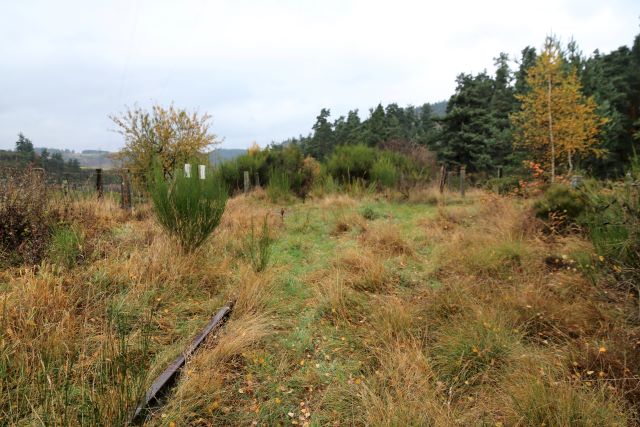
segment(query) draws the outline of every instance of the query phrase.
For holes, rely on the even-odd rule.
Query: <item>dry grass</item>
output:
[[[261,273],[255,273],[252,269],[247,266],[242,266],[239,272],[237,284],[230,290],[229,300],[234,302],[234,316],[244,317],[254,314],[264,314],[266,309],[266,303],[273,291],[273,277],[276,273],[272,271]]]
[[[201,249],[189,255],[181,254],[150,217],[123,214],[110,202],[78,201],[72,206],[66,219],[86,235],[86,261],[72,269],[61,270],[44,263],[37,268],[0,270],[0,424],[94,425],[122,424],[143,388],[164,368],[223,303],[236,301],[231,318],[188,363],[166,403],[147,421],[148,425],[289,425],[423,425],[637,425],[634,408],[640,401],[640,329],[633,297],[623,290],[607,287],[592,265],[597,260],[592,247],[578,236],[546,238],[524,204],[472,191],[467,198],[426,211],[424,206],[386,204],[389,217],[366,222],[356,212],[365,202],[340,194],[288,208],[283,222],[278,205],[267,204],[262,194],[231,198],[219,229]],[[259,274],[251,269],[241,247],[253,217],[267,219],[278,240],[273,265]],[[334,234],[341,212],[349,230]],[[414,233],[424,234],[424,246],[417,245]],[[419,224],[417,231],[402,221]]]
[[[340,270],[337,269],[329,274],[322,272],[319,278],[308,278],[309,282],[314,284],[315,298],[317,302],[318,308],[324,316],[330,318],[334,323],[347,322],[358,322],[366,315],[367,309],[352,288],[346,284]]]
[[[414,251],[410,244],[402,236],[397,227],[389,223],[382,223],[368,229],[361,237],[362,246],[373,249],[387,256],[408,255],[412,255]]]
[[[356,290],[371,292],[383,292],[387,291],[393,287],[396,278],[391,274],[385,266],[383,260],[378,257],[375,253],[368,249],[360,248],[352,248],[344,251],[339,259],[335,264],[335,268],[342,272],[344,283]]]
[[[502,409],[504,413],[503,417],[505,425],[539,426],[543,425],[558,426],[628,426],[632,421],[628,416],[621,401],[597,387],[593,388],[585,387],[581,384],[537,376],[520,377],[514,382],[509,384],[504,392],[506,400]]]
[[[362,425],[379,426],[448,426],[453,424],[454,420],[444,403],[439,396],[434,374],[429,361],[425,356],[418,342],[410,342],[404,345],[390,346],[389,350],[380,356],[379,369],[365,381],[358,392],[359,402],[362,413],[359,420]]]
[[[433,205],[436,205],[442,201],[442,197],[437,186],[425,186],[427,187],[417,188],[409,193],[408,201],[411,203],[421,203]]]
[[[353,198],[348,195],[335,193],[327,195],[318,201],[318,205],[322,208],[352,208],[356,206],[356,202]]]
[[[236,298],[238,315],[257,315],[269,290],[269,276],[255,277],[243,268],[237,287],[226,246],[214,237],[204,248],[187,256],[176,250],[175,244],[163,234],[152,218],[137,218],[121,211],[110,199],[100,200],[78,200],[71,202],[63,216],[64,220],[78,228],[86,238],[87,259],[81,267],[67,271],[44,264],[37,267],[4,272],[1,286],[3,310],[0,320],[0,419],[9,424],[27,420],[54,425],[80,420],[81,424],[124,424],[151,374],[158,373],[179,350],[173,343],[188,340],[224,301],[223,295]],[[240,207],[236,212],[237,218],[229,217],[227,232],[240,234],[245,220]],[[154,352],[157,364],[152,366]]]
[[[357,233],[361,233],[367,229],[367,223],[361,215],[351,210],[346,212],[340,208],[335,216],[335,223],[333,228],[332,235],[337,236],[346,232],[353,231]]]

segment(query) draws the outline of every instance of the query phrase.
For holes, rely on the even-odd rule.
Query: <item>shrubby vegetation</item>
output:
[[[149,191],[157,219],[167,232],[176,238],[185,252],[191,252],[203,244],[219,223],[225,208],[227,197],[227,189],[218,172],[208,173],[203,181],[195,172],[189,178],[180,170],[174,170],[171,176],[165,177],[162,168],[156,167],[150,180]]]
[[[564,221],[575,222],[578,217],[582,214],[586,207],[583,197],[579,192],[564,184],[552,184],[546,191],[541,199],[536,202],[535,207],[537,216],[545,219],[549,219],[554,216],[557,218],[561,216]]]
[[[376,148],[361,144],[339,146],[322,164],[311,156],[304,157],[301,149],[298,145],[280,146],[271,146],[264,149],[254,148],[245,155],[223,163],[219,167],[220,173],[230,189],[231,193],[242,191],[244,183],[244,171],[248,171],[253,186],[258,182],[265,187],[271,200],[288,200],[292,195],[305,199],[313,190],[317,193],[330,193],[342,190],[374,187],[385,188],[399,188],[403,186],[427,185],[435,170],[433,159],[423,147],[397,142],[389,148]]]
[[[249,151],[246,155],[240,156],[233,160],[222,163],[219,168],[222,177],[232,193],[242,191],[244,186],[244,172],[248,171],[252,186],[258,184],[267,188],[271,195],[276,198],[292,193],[302,198],[306,197],[319,173],[319,166],[313,158],[305,158],[301,150],[295,146],[273,146],[262,150],[257,147]]]
[[[602,263],[613,271],[620,283],[633,287],[640,297],[640,229],[640,163],[637,156],[633,157],[630,169],[624,182],[614,183],[605,183],[594,181],[583,187],[582,193],[587,201],[587,205],[581,221],[596,250],[601,257]]]
[[[128,168],[137,183],[144,186],[150,170],[158,166],[165,176],[169,176],[176,170],[196,156],[204,157],[206,151],[219,142],[209,130],[211,117],[207,114],[200,114],[177,108],[171,105],[167,108],[157,104],[152,106],[151,111],[138,107],[130,109],[123,114],[109,116],[117,127],[117,131],[124,137],[125,147],[117,153],[116,157],[124,168]]]
[[[51,205],[46,188],[42,183],[42,175],[30,168],[22,172],[6,175],[0,177],[0,264],[18,264],[24,262],[31,264],[37,264],[45,253],[51,236],[52,230],[57,220],[57,212]]]

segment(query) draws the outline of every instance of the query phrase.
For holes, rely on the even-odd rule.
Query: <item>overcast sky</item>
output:
[[[334,118],[356,107],[365,118],[369,108],[380,102],[418,105],[448,98],[454,90],[456,74],[493,69],[493,58],[503,51],[515,57],[525,45],[541,46],[546,34],[554,33],[566,42],[572,35],[586,54],[597,48],[604,53],[625,44],[630,46],[639,29],[640,2],[628,0],[590,1],[540,0],[524,2],[485,0],[431,2],[395,0],[254,1],[244,0],[214,1],[204,0],[182,1],[135,0],[117,1],[21,1],[0,0],[0,148],[12,148],[20,130],[37,145],[57,148],[117,150],[123,143],[107,116],[136,103],[144,107],[156,102],[207,112],[213,116],[212,132],[224,139],[223,148],[247,147],[254,139],[261,145],[309,132],[321,107],[330,108]]]

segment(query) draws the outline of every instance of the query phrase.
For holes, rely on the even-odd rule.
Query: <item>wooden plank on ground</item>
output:
[[[173,383],[176,377],[188,358],[194,353],[212,331],[222,324],[231,311],[232,303],[226,306],[221,308],[206,326],[194,339],[191,343],[156,379],[152,384],[146,393],[145,397],[137,407],[131,419],[133,421],[137,420],[143,413],[144,410],[152,403],[157,400],[158,396],[169,386]]]

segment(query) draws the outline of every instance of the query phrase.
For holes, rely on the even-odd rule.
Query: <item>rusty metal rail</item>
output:
[[[205,327],[194,339],[191,343],[156,379],[147,391],[144,398],[136,408],[130,419],[131,423],[133,423],[140,420],[145,411],[153,402],[157,402],[160,395],[168,389],[174,382],[181,369],[185,365],[186,361],[198,348],[211,333],[215,329],[224,322],[231,312],[233,303],[230,303],[221,308]]]

